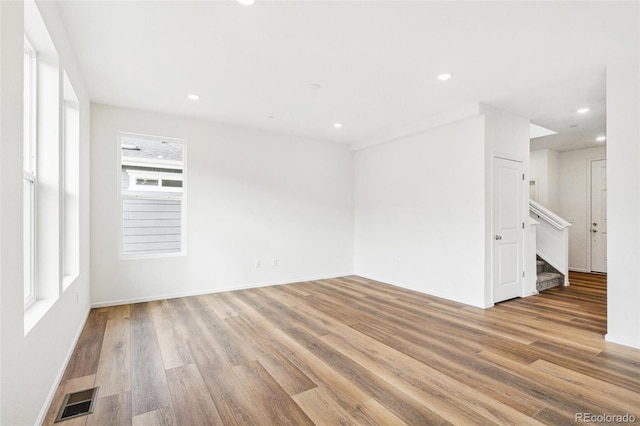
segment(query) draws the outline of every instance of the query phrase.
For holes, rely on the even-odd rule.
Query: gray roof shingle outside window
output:
[[[131,136],[123,136],[121,139],[121,147],[122,157],[147,158],[159,159],[175,161],[183,161],[183,148],[182,144],[173,142],[153,140],[154,139],[139,138]],[[125,146],[133,146],[140,149],[126,149]]]

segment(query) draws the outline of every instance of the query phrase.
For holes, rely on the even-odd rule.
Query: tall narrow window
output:
[[[121,134],[119,140],[120,146],[120,163],[119,167],[122,215],[122,239],[121,252],[124,257],[145,257],[159,255],[183,254],[184,248],[185,141]]]
[[[62,261],[62,198],[63,170],[61,129],[62,85],[60,59],[35,1],[24,1],[24,41],[23,125],[23,240],[24,302],[25,307],[24,330],[25,336],[55,303],[61,295]]]
[[[37,185],[36,174],[36,132],[37,90],[36,86],[37,78],[36,72],[37,68],[37,55],[29,42],[25,37],[24,46],[24,72],[23,103],[24,107],[23,116],[23,237],[24,297],[25,308],[32,304],[36,299],[35,270],[35,232],[36,190]]]

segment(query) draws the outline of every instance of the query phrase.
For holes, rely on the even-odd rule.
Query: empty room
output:
[[[0,425],[316,425],[629,424],[640,422],[640,1],[356,1],[272,0],[144,1],[0,0]]]

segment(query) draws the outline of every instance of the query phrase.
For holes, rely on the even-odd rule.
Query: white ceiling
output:
[[[363,143],[471,102],[482,102],[519,114],[559,134],[535,139],[531,148],[565,150],[596,146],[595,137],[605,133],[605,64],[627,61],[639,55],[639,10],[637,1],[552,1],[496,2],[474,1],[258,1],[252,6],[243,6],[234,1],[59,1],[59,7],[93,102],[195,117],[349,143]],[[443,71],[454,76],[444,83],[436,78]],[[186,98],[189,92],[201,95],[197,103]],[[576,109],[585,106],[592,110],[586,114],[576,114]],[[344,124],[339,130],[332,126],[336,121]]]

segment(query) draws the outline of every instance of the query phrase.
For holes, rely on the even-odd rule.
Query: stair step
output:
[[[546,289],[562,285],[564,281],[563,275],[555,272],[539,272],[537,276],[536,286],[538,291],[546,290]]]
[[[562,274],[554,272],[542,272],[537,274],[538,279],[536,280],[539,282],[547,281],[553,279],[559,278],[563,278]]]

